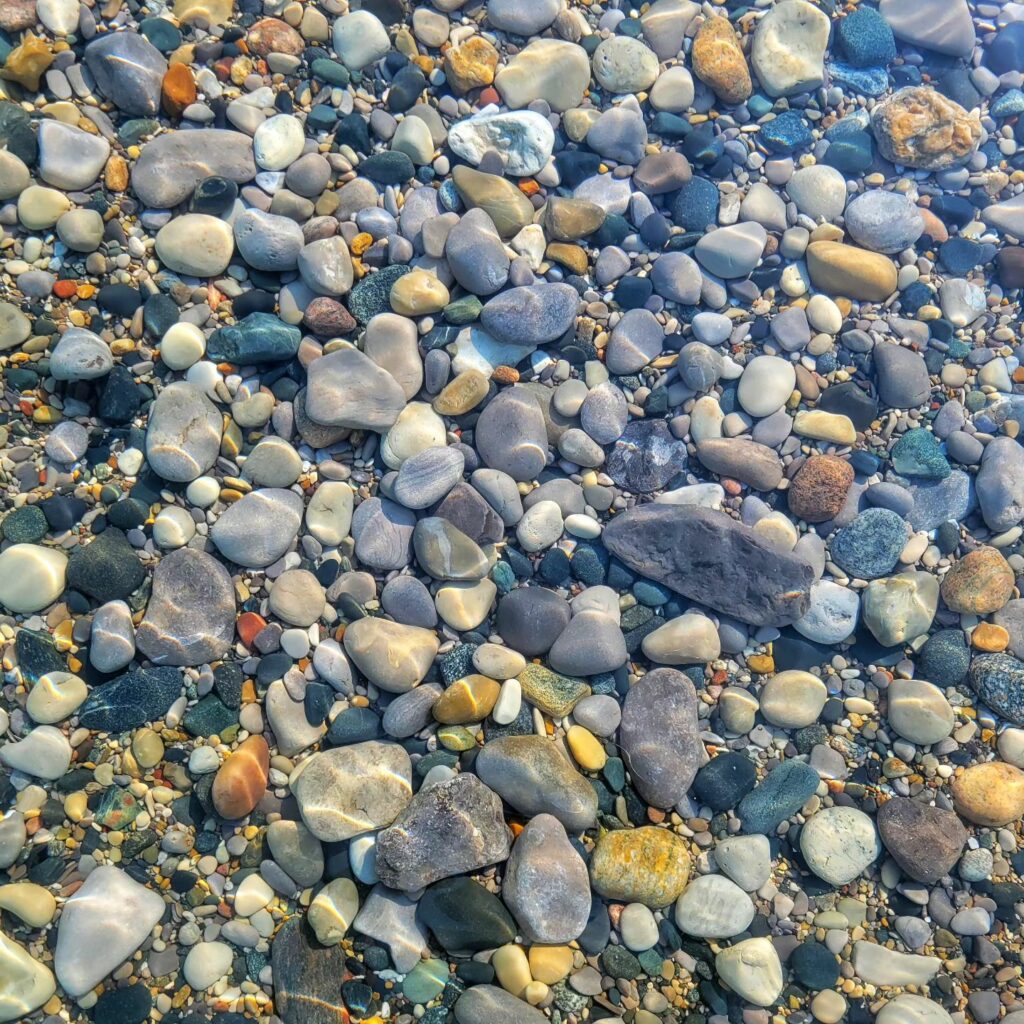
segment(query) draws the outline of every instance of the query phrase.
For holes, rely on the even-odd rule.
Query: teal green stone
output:
[[[36,543],[44,538],[48,530],[48,524],[41,509],[34,505],[26,505],[9,513],[2,521],[2,532],[5,539],[13,543]]]
[[[902,475],[935,480],[945,479],[952,472],[949,463],[942,451],[940,443],[933,433],[923,428],[916,428],[906,432],[896,443],[891,452],[893,469]]]
[[[455,325],[464,325],[478,320],[483,306],[479,298],[473,295],[468,295],[448,304],[443,311],[444,318],[449,323]]]
[[[383,268],[359,281],[350,293],[348,302],[349,310],[361,324],[365,324],[377,314],[390,311],[390,290],[398,279],[411,271],[411,267],[395,264]]]
[[[238,719],[238,712],[225,706],[218,697],[212,694],[203,698],[194,706],[188,709],[182,719],[182,727],[193,736],[208,736],[221,733],[237,723]]]
[[[130,119],[123,123],[118,130],[118,137],[123,145],[137,145],[144,137],[154,134],[159,128],[159,122],[153,119],[144,118]]]
[[[402,983],[403,994],[414,1004],[426,1004],[441,994],[449,978],[449,971],[447,962],[437,959],[431,959],[420,962],[405,978]]]
[[[341,64],[328,58],[320,58],[314,60],[311,65],[313,75],[332,85],[344,87],[350,83],[351,76],[348,70]]]
[[[97,823],[111,829],[118,830],[125,828],[135,820],[142,811],[143,806],[137,798],[127,790],[112,786],[105,791],[94,816]]]
[[[307,127],[315,131],[325,131],[333,129],[337,121],[337,116],[335,108],[326,104],[319,104],[312,109],[307,117],[306,121]]]

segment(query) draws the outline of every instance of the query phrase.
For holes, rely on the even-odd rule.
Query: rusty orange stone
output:
[[[76,294],[77,286],[77,282],[73,280],[59,280],[54,283],[53,290],[53,294],[59,298],[64,299],[68,299]]]
[[[262,736],[249,736],[227,759],[218,770],[213,783],[211,795],[214,808],[222,818],[233,820],[245,817],[252,812],[266,791],[269,772],[269,748]]]
[[[975,649],[991,653],[1004,651],[1008,646],[1010,637],[1008,632],[1004,627],[991,623],[983,622],[978,625],[972,633],[971,639],[972,645]]]
[[[172,64],[165,75],[162,83],[161,92],[162,106],[169,116],[173,118],[180,118],[184,110],[197,99],[197,88],[190,68],[184,64]]]
[[[251,647],[256,637],[267,625],[266,620],[254,612],[243,612],[239,617],[236,623],[236,629],[241,640],[246,647]]]
[[[278,53],[299,56],[303,51],[305,45],[299,33],[282,21],[274,18],[264,18],[254,24],[249,30],[247,37],[248,49],[253,53],[263,57],[273,53]]]

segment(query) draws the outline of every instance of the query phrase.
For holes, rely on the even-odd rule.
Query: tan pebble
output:
[[[532,981],[527,955],[521,946],[508,944],[497,949],[491,958],[491,965],[495,970],[498,982],[503,989],[520,998]]]
[[[607,760],[607,756],[599,741],[585,727],[578,725],[572,725],[568,731],[566,737],[569,748],[574,758],[581,768],[587,771],[598,771],[603,768]]]

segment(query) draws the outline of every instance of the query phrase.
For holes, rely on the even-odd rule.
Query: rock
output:
[[[421,954],[427,948],[427,938],[417,921],[417,903],[403,894],[394,892],[379,885],[374,887],[353,923],[353,928],[360,933],[379,940],[387,945],[397,969],[402,973],[410,972],[420,961]]]
[[[152,590],[146,614],[136,633],[137,647],[155,664],[182,666],[200,665],[216,661],[226,653],[234,637],[235,611],[235,594],[230,575],[218,561],[204,552],[183,548],[165,555],[152,575]]]
[[[907,541],[906,524],[900,516],[888,509],[882,508],[870,508],[859,514],[851,523],[840,530],[831,540],[831,554],[834,561],[851,576],[861,579],[874,579],[883,576],[894,568]]]
[[[607,459],[605,470],[616,484],[634,493],[646,494],[660,489],[682,473],[687,464],[686,446],[674,438],[664,420],[633,421],[626,426]]]
[[[698,769],[706,756],[699,737],[696,694],[691,681],[682,673],[666,667],[651,671],[630,688],[623,705],[622,719],[619,731],[619,745],[636,789],[647,802],[657,807],[670,808],[685,796]]]
[[[719,99],[728,104],[744,103],[752,93],[752,81],[741,44],[727,17],[713,17],[705,20],[694,39],[691,55],[694,73],[711,88]]]
[[[808,269],[813,286],[831,296],[844,296],[862,301],[883,302],[897,289],[896,269],[892,262],[884,256],[838,242],[828,241],[816,241],[809,245],[806,252]]]
[[[189,986],[195,991],[203,991],[210,988],[228,972],[231,966],[233,955],[232,947],[226,943],[217,941],[205,942],[198,943],[190,949],[182,966],[182,973]]]
[[[297,353],[302,335],[296,327],[286,324],[274,315],[255,311],[235,324],[216,329],[208,340],[207,355],[216,360],[248,365],[278,362],[289,359]]]
[[[777,550],[755,533],[719,512],[697,507],[650,504],[617,515],[607,525],[601,537],[607,549],[631,568],[690,598],[740,620],[759,625],[791,623],[806,613],[813,574],[811,566],[796,555]],[[717,580],[713,593],[709,591],[705,582],[710,578]]]
[[[90,134],[76,127],[54,120],[44,120],[39,123],[38,141],[39,147],[38,173],[49,184],[68,191],[82,191],[95,183],[106,162],[110,152],[110,144],[100,136]]]
[[[478,171],[463,165],[454,167],[452,178],[460,196],[467,206],[482,208],[490,217],[501,238],[511,238],[532,221],[533,208],[528,199],[510,182],[499,176]]]
[[[223,418],[198,386],[182,381],[172,383],[163,388],[150,410],[146,439],[146,456],[151,467],[161,478],[174,482],[190,482],[212,467],[219,453]]]
[[[27,949],[0,931],[0,1021],[17,1021],[26,1018],[45,1003],[55,994],[56,982],[50,969],[31,955]]]
[[[741,223],[718,228],[703,235],[694,249],[694,256],[704,269],[715,276],[727,279],[744,278],[752,272],[761,258],[767,239],[767,233],[759,223]],[[803,3],[805,0],[787,0],[788,3]]]
[[[555,944],[567,943],[577,938],[586,927],[591,905],[589,878],[583,860],[569,842],[562,824],[550,814],[540,814],[530,820],[514,843],[503,873],[502,898],[515,917],[525,937],[531,942]]]
[[[923,233],[924,225],[919,208],[906,196],[900,193],[875,189],[861,194],[851,200],[844,213],[845,225],[853,239],[860,246],[881,253],[896,254],[912,246]]]
[[[746,364],[739,383],[737,397],[744,410],[753,417],[766,417],[782,409],[795,387],[796,377],[792,362],[775,356],[757,356]]]
[[[805,860],[813,872],[829,884],[837,887],[845,885],[862,874],[881,854],[882,847],[872,819],[857,808],[845,806],[825,807],[807,820],[800,832],[800,847]]]
[[[505,946],[515,938],[515,924],[497,896],[472,879],[459,877],[446,879],[430,887],[419,901],[419,916],[445,950],[469,953]],[[500,959],[496,953],[493,963],[497,965]]]
[[[756,490],[765,491],[774,490],[782,480],[783,469],[774,451],[758,442],[741,439],[715,438],[701,441],[697,448],[698,458],[705,467],[723,478],[738,480]]]
[[[872,113],[871,125],[882,156],[898,165],[935,171],[963,164],[979,146],[982,133],[980,122],[963,108],[934,89],[923,86],[906,86],[876,105]]]
[[[885,1004],[875,1018],[878,1024],[951,1024],[952,1019],[946,1010],[937,1003],[923,996],[906,993],[898,996]]]
[[[945,603],[952,611],[983,616],[999,610],[1012,596],[1015,580],[1014,573],[1000,552],[991,547],[981,547],[967,554],[956,562],[947,574],[942,577],[940,592]]]
[[[359,350],[352,348],[341,348],[313,361],[307,372],[306,412],[315,422],[327,425],[383,432],[393,425],[405,406],[405,396],[397,381]]]
[[[180,695],[182,687],[181,674],[172,667],[134,669],[93,690],[79,710],[79,723],[86,728],[101,732],[117,733],[133,729],[164,716]]]
[[[921,355],[909,349],[890,344],[878,344],[873,351],[873,359],[878,381],[879,397],[885,406],[901,409],[913,408],[922,404],[928,399],[931,389],[927,368]]]
[[[975,47],[975,31],[969,8],[965,0],[957,0],[947,3],[942,0],[922,0],[918,3],[907,0],[880,0],[879,12],[892,29],[896,36],[922,48],[957,57],[969,57]]]
[[[810,523],[826,522],[835,518],[844,508],[847,496],[854,479],[854,469],[846,460],[830,455],[812,455],[800,468],[792,480],[787,495],[789,508],[793,515]]]
[[[495,70],[499,61],[499,56],[493,45],[481,36],[476,35],[471,37],[459,46],[452,46],[445,53],[445,74],[454,91],[462,96],[473,89],[491,84],[494,80]]]
[[[266,791],[269,771],[269,748],[262,736],[251,736],[240,744],[218,769],[213,782],[211,797],[215,809],[222,818],[233,820],[244,818],[252,812]]]
[[[493,985],[476,985],[463,992],[456,1002],[454,1008],[455,1017],[458,1024],[541,1024],[546,1018],[542,1012],[503,989]]]
[[[359,71],[383,58],[390,50],[390,43],[386,29],[379,19],[367,10],[357,10],[343,16],[334,22],[332,37],[334,48],[342,62],[352,71]]]
[[[391,824],[411,800],[411,764],[405,750],[397,744],[369,741],[317,752],[304,762],[297,776],[293,774],[290,785],[307,828],[319,839],[326,842],[338,842]]]
[[[98,36],[85,47],[84,60],[101,93],[115,104],[122,113],[146,117],[156,115],[160,108],[161,85],[167,70],[167,62],[158,50],[140,33],[132,31],[109,32]]]
[[[40,725],[25,734],[23,738],[14,742],[9,741],[0,748],[0,761],[12,769],[40,779],[51,781],[61,778],[67,771],[71,761],[72,752],[68,740],[60,730],[50,725]]]
[[[549,663],[556,672],[571,676],[588,676],[606,672],[612,672],[624,665],[628,657],[625,641],[615,621],[602,612],[595,610],[586,610],[575,614],[548,652]]]
[[[771,723],[787,729],[803,728],[812,724],[817,720],[828,697],[827,689],[820,679],[810,673],[799,670],[788,670],[774,675],[764,684],[760,694],[760,709],[763,716]]]
[[[83,328],[71,327],[61,335],[50,355],[50,373],[58,381],[92,380],[104,376],[110,372],[114,364],[113,357],[107,342],[92,332]]]
[[[745,892],[753,892],[760,888],[771,875],[771,853],[768,838],[762,835],[734,836],[720,840],[714,848],[715,859],[721,870]]]
[[[64,904],[59,922],[54,960],[54,969],[58,982],[68,996],[76,999],[86,994],[134,953],[164,915],[165,905],[159,894],[141,885],[124,871],[109,865],[100,865],[91,872],[82,884]],[[81,951],[86,948],[94,950],[91,956],[82,958]]]
[[[382,882],[392,888],[410,891],[421,889],[441,879],[477,870],[491,864],[504,861],[509,856],[510,834],[505,824],[499,797],[472,774],[459,774],[449,780],[419,791],[391,825],[378,835],[376,845],[377,874]]]
[[[271,951],[276,1010],[284,1024],[343,1024],[346,1013],[338,998],[338,977],[344,961],[344,953],[333,947],[324,948],[315,940],[309,923],[298,915],[286,921],[274,936]]]
[[[417,561],[422,569],[435,579],[448,580],[478,580],[486,577],[489,570],[489,562],[482,549],[447,520],[440,517],[427,517],[418,521],[414,529],[413,542]]]
[[[717,659],[722,651],[718,632],[711,620],[705,616],[691,613],[682,615],[670,620],[645,636],[642,641],[642,652],[655,663],[672,665],[689,664],[704,664]]]
[[[938,602],[938,585],[934,576],[924,572],[907,572],[895,577],[873,580],[863,593],[861,607],[864,623],[882,646],[896,646],[922,635],[927,632],[934,618]]]
[[[338,945],[345,936],[359,910],[359,895],[355,883],[349,878],[343,877],[332,879],[319,891],[310,904],[307,919],[320,945],[329,947]]]
[[[402,624],[381,618],[367,616],[350,624],[345,632],[344,640],[345,650],[359,669],[375,685],[388,692],[404,693],[418,685],[432,666],[440,643],[432,630]]]
[[[625,35],[614,35],[600,42],[593,54],[592,65],[594,77],[603,88],[614,94],[633,93],[650,88],[658,74],[658,56],[641,41]]]
[[[931,885],[952,871],[968,839],[968,833],[954,812],[903,797],[896,797],[881,805],[877,814],[877,825],[882,842],[903,871],[914,880]]]
[[[677,899],[686,886],[690,873],[690,861],[685,842],[670,830],[649,826],[632,829],[622,829],[605,832],[598,841],[590,860],[590,874],[592,886],[600,895],[616,901],[635,902],[654,908],[665,907]]]
[[[347,294],[352,288],[354,273],[350,254],[344,238],[341,235],[313,240],[304,245],[298,256],[297,265],[303,282],[314,291],[322,295],[339,296]]]
[[[1024,816],[1024,772],[1012,765],[997,760],[970,765],[953,781],[951,789],[955,808],[960,815],[973,823],[995,828],[1010,824]]]
[[[1024,519],[1024,448],[1010,437],[996,437],[986,447],[976,479],[977,499],[987,526],[995,532],[1011,528]]]
[[[486,743],[476,759],[475,771],[484,783],[494,790],[509,804],[524,815],[550,814],[559,820],[571,834],[578,834],[593,823],[597,808],[596,794],[587,781],[577,773],[551,742],[540,736],[502,736]]]
[[[758,1006],[770,1006],[778,1000],[783,988],[783,974],[778,954],[769,938],[758,937],[743,940],[719,952],[715,958],[715,970],[721,980],[743,999]],[[794,3],[798,0],[787,0],[787,3]]]
[[[754,32],[751,50],[751,63],[764,89],[773,97],[786,96],[813,90],[822,83],[824,58],[831,26],[829,19],[821,10],[804,0],[785,0],[770,9],[758,22]]]
[[[904,953],[864,939],[854,942],[853,961],[854,971],[864,982],[880,987],[901,987],[909,985],[927,985],[937,973],[942,963],[938,957]]]
[[[1024,724],[1024,663],[1008,654],[1000,653],[989,653],[977,656],[972,660],[968,676],[971,685],[980,700],[1005,719],[1018,725]]]
[[[64,591],[68,561],[67,556],[60,550],[29,543],[16,543],[0,552],[0,606],[15,614],[27,614],[40,611],[57,601]]]
[[[785,761],[770,772],[760,784],[743,798],[737,810],[744,832],[748,834],[758,833],[769,834],[781,823],[798,811],[817,790],[819,779],[817,772],[807,764],[799,761]]]
[[[574,325],[579,298],[575,290],[566,284],[538,284],[513,288],[491,299],[485,304],[481,314],[481,321],[485,329],[498,341],[519,346],[533,346],[546,344],[560,338]]]
[[[475,443],[485,465],[508,474],[515,480],[529,480],[537,477],[546,464],[547,452],[547,432],[541,407],[525,388],[516,387],[501,392],[487,404],[476,424]]]
[[[952,733],[955,721],[953,711],[941,690],[929,682],[918,680],[894,679],[887,692],[888,700],[887,717],[892,728],[903,738],[920,745],[929,745],[938,742]]]
[[[510,647],[528,657],[545,654],[570,621],[570,610],[567,602],[554,592],[540,587],[517,588],[500,600],[496,621],[499,634]]]
[[[288,550],[298,533],[303,509],[302,499],[292,491],[276,488],[262,488],[249,493],[226,509],[212,527],[210,537],[222,555],[236,564],[252,568],[262,568],[277,560]]]
[[[539,172],[547,162],[554,146],[554,132],[547,120],[534,112],[523,111],[493,114],[480,114],[457,122],[449,129],[448,146],[458,155],[474,166],[478,166],[487,151],[496,151],[502,159],[506,174],[519,177],[527,177]]]
[[[483,209],[475,209],[467,212],[448,233],[445,244],[445,255],[452,273],[458,283],[475,295],[482,296],[491,294],[501,288],[507,281],[510,261],[491,219]]]
[[[257,172],[253,157],[252,138],[235,130],[208,129],[201,131],[169,132],[155,137],[141,147],[142,151],[131,172],[131,187],[146,206],[165,209],[174,207],[189,198],[198,184],[205,179],[214,176],[222,177],[236,184],[243,184],[253,179]]]
[[[543,99],[558,113],[579,105],[589,84],[591,72],[590,61],[583,47],[559,39],[541,38],[533,41],[511,58],[495,77],[494,84],[509,109],[520,109],[539,99]]]
[[[28,695],[25,707],[33,721],[39,724],[57,724],[69,717],[84,701],[88,695],[88,687],[78,676],[62,671],[53,671],[40,676]]]
[[[756,909],[750,897],[736,883],[721,875],[705,875],[692,880],[675,904],[674,917],[677,925],[684,933],[704,938],[730,938],[746,930],[752,922]]]
[[[226,270],[234,251],[234,237],[230,225],[216,217],[195,213],[188,213],[172,220],[157,232],[156,243],[156,252],[162,262],[170,269],[182,274],[203,278],[216,276]]]

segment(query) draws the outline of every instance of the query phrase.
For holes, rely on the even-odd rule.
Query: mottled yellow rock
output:
[[[391,307],[396,313],[406,316],[418,316],[438,312],[448,304],[450,296],[447,288],[433,273],[420,269],[415,269],[398,279],[392,287],[390,294]]]
[[[437,721],[444,724],[455,725],[479,722],[489,714],[493,707],[500,691],[500,684],[484,675],[474,674],[458,680],[445,690],[433,706],[433,715]]]
[[[862,301],[881,302],[888,298],[897,288],[897,271],[892,261],[886,256],[834,241],[814,241],[807,247],[806,254],[808,269],[813,287],[831,296],[843,296]]]
[[[963,817],[976,824],[992,827],[1000,827],[1018,820],[1024,815],[1024,771],[1009,764],[996,761],[969,766],[952,784],[952,793],[956,810]]]
[[[956,612],[980,615],[984,615],[1000,610],[1012,596],[1015,583],[1015,574],[1001,553],[993,547],[981,547],[969,553],[955,563],[942,580],[940,592],[947,607]]]
[[[746,101],[752,93],[752,82],[748,66],[740,42],[727,17],[714,17],[706,20],[695,37],[692,50],[692,62],[694,73],[713,90],[718,98],[728,104],[737,104]]]
[[[567,946],[561,945],[548,946],[542,945],[534,945],[529,949],[528,958],[531,975],[535,980],[550,986],[555,984],[567,977],[573,966],[573,950]]]
[[[487,377],[478,369],[468,369],[449,382],[433,402],[432,407],[439,415],[450,416],[460,416],[476,407],[487,395],[489,383]]]
[[[841,444],[852,444],[856,442],[856,430],[851,420],[845,415],[818,410],[801,410],[795,415],[793,429],[799,436]]]
[[[49,49],[45,40],[36,37],[29,33],[20,45],[11,50],[0,73],[0,78],[18,83],[34,93],[39,89],[41,77],[55,59]]]
[[[572,725],[568,731],[566,737],[569,748],[574,758],[581,768],[588,771],[598,771],[603,768],[607,760],[607,756],[599,741],[589,730],[579,725]]]
[[[980,119],[932,88],[924,86],[912,86],[901,89],[873,109],[872,126],[882,155],[896,164],[936,171],[962,163],[977,149],[981,139]]]
[[[459,46],[450,48],[445,52],[444,63],[445,73],[448,80],[456,94],[463,95],[473,89],[491,84],[494,80],[495,71],[499,58],[499,54],[492,44],[481,36],[474,36]]]
[[[605,833],[598,842],[591,859],[590,870],[592,885],[599,894],[613,900],[642,903],[650,907],[664,907],[676,899],[683,891],[689,879],[691,867],[688,849],[682,838],[665,828],[645,826],[639,828],[617,830]]]

